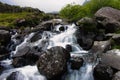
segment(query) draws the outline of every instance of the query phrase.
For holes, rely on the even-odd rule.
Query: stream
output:
[[[65,45],[71,45],[72,47],[72,52],[70,52],[71,57],[74,56],[79,56],[83,58],[84,59],[84,63],[82,67],[78,70],[73,70],[70,68],[70,64],[68,64],[68,72],[65,76],[64,74],[64,80],[94,80],[93,75],[93,70],[97,63],[97,59],[95,55],[94,57],[93,54],[86,51],[81,48],[77,42],[77,40],[75,34],[77,30],[76,26],[75,24],[72,24],[68,25],[57,25],[51,30],[53,31],[45,31],[39,35],[43,37],[42,38],[34,42],[30,42],[30,40],[35,34],[34,32],[29,34],[24,37],[24,41],[20,42],[15,39],[14,38],[14,37],[17,33],[16,34],[12,36],[12,41],[15,43],[11,46],[16,45],[15,50],[12,51],[12,48],[10,48],[11,50],[11,57],[16,54],[18,54],[19,51],[22,50],[23,47],[26,46],[26,45],[31,47],[31,48],[36,46],[40,48],[44,51],[47,49],[51,49],[49,48],[56,46],[60,46],[64,48],[67,46]],[[30,65],[18,68],[14,68],[11,66],[12,62],[12,59],[8,59],[1,61],[1,64],[7,68],[7,70],[3,71],[1,75],[0,76],[0,80],[6,80],[7,77],[13,72],[17,71],[21,72],[23,76],[18,76],[17,80],[46,80],[45,76],[44,76],[39,73],[36,65],[32,66],[30,66]],[[48,43],[41,45],[43,41],[48,41]],[[64,29],[62,32],[60,29],[62,26]]]

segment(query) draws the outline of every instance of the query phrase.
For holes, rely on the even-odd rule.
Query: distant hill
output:
[[[7,4],[0,2],[0,13],[7,13],[5,12],[9,13],[13,13],[26,12],[36,12],[43,13],[43,11],[40,11],[40,10],[36,8],[26,7],[15,6]]]
[[[4,27],[17,28],[30,27],[34,27],[40,23],[40,22],[48,20],[52,18],[53,18],[53,16],[45,13],[44,12],[39,10],[40,9],[28,7],[22,7],[10,5],[0,2],[0,27]]]

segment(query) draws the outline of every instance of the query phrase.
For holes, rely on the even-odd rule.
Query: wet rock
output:
[[[26,59],[19,57],[15,58],[14,57],[12,64],[14,67],[21,67],[27,65]]]
[[[54,26],[61,23],[62,21],[59,19],[54,19],[47,21],[43,22],[36,26],[38,28],[33,30],[35,31],[38,30],[43,30],[50,31],[52,28]]]
[[[120,70],[120,50],[119,49],[115,49],[113,50],[107,51],[107,53],[103,55],[102,55],[101,59],[101,63],[104,64],[108,65],[117,70]]]
[[[94,75],[95,80],[112,80],[113,72],[112,68],[109,66],[102,64],[98,64],[94,69],[93,75]]]
[[[27,46],[25,47],[24,47],[18,50],[15,55],[13,55],[12,59],[13,57],[13,63],[11,64],[15,67],[21,67],[27,65],[34,65],[39,58],[39,54],[36,50],[35,52],[33,48],[32,50],[31,48]]]
[[[68,52],[72,52],[72,46],[70,45],[66,45],[66,49]]]
[[[64,48],[56,46],[57,47],[53,47],[44,52],[43,51],[39,57],[39,59],[37,63],[37,67],[40,73],[41,74],[46,76],[48,80],[56,80],[61,78],[61,74],[62,76],[67,70],[67,61],[69,60],[70,56],[70,55]]]
[[[10,32],[6,30],[1,30],[0,28],[0,45],[7,46],[11,39],[11,37]]]
[[[25,76],[20,72],[16,71],[16,72],[11,73],[7,78],[6,80],[25,80]]]
[[[100,9],[95,13],[96,20],[97,20],[100,25],[101,23],[101,28],[104,28],[105,29],[107,33],[114,32],[118,30],[120,30],[120,20],[119,22],[120,18],[120,10],[115,9],[110,7],[104,7]],[[100,26],[99,25],[99,27],[100,27]]]
[[[73,69],[78,70],[79,70],[81,66],[82,66],[84,61],[83,62],[83,58],[79,57],[72,57],[71,60],[71,69],[75,70]]]
[[[35,42],[42,38],[42,37],[41,33],[43,32],[36,32],[32,38],[30,40],[31,42]]]
[[[116,73],[114,74],[116,75],[114,75],[112,80],[120,80],[120,71]]]

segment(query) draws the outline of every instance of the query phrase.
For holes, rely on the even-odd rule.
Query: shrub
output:
[[[67,19],[69,21],[76,21],[80,19],[81,18],[86,16],[86,11],[82,6],[78,5],[76,5],[68,4],[67,6],[61,9],[60,14],[61,17]]]

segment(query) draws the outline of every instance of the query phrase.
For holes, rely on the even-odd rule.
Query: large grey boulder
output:
[[[115,74],[112,80],[120,80],[120,71],[116,73]]]
[[[111,45],[111,40],[106,40],[108,41],[94,41],[94,43],[90,51],[89,52],[91,53],[95,53],[100,54],[104,52],[105,52],[110,49]]]
[[[118,49],[112,49],[114,50],[107,51],[107,53],[103,55],[102,55],[101,59],[101,63],[104,64],[108,65],[117,70],[120,70],[120,50]]]
[[[103,64],[98,64],[94,69],[93,75],[94,75],[95,80],[112,80],[113,72],[112,68],[110,66]]]
[[[43,51],[39,57],[39,59],[37,63],[37,67],[40,73],[41,74],[46,76],[48,80],[56,80],[60,79],[61,75],[62,75],[66,72],[67,68],[67,61],[69,60],[70,56],[69,52],[63,48],[61,47],[55,46],[57,47],[53,47],[44,52]]]
[[[120,30],[120,10],[115,9],[110,7],[104,7],[100,9],[95,13],[95,17],[98,23],[102,25],[101,28],[103,27],[106,31],[106,32],[110,33],[108,32],[116,32],[114,31]],[[100,26],[99,25],[99,27],[100,27]]]

